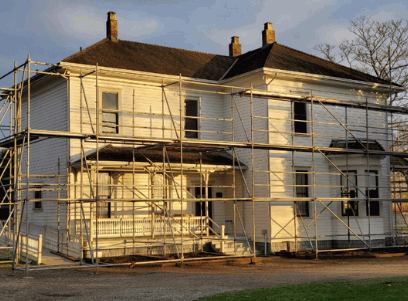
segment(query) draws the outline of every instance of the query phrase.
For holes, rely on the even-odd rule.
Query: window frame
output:
[[[344,185],[342,184],[344,175],[340,175],[341,198],[343,195],[344,188],[347,187],[347,194],[349,194],[348,198],[357,198],[358,196],[358,175],[357,170],[342,170],[341,172],[349,177],[350,175],[351,174],[355,176],[355,185],[354,183],[355,190],[351,190],[349,184],[348,180],[345,187]],[[359,210],[358,201],[342,201],[341,204],[341,212],[342,216],[359,216]],[[355,191],[353,197],[351,191]],[[350,204],[350,208],[346,208],[349,206]]]
[[[101,134],[110,135],[117,135],[122,134],[121,124],[123,124],[122,121],[122,116],[121,112],[122,104],[121,90],[117,89],[108,88],[100,87],[99,100],[99,116],[100,120],[99,125],[99,131]],[[103,119],[104,110],[103,105],[103,96],[105,93],[108,94],[117,94],[117,109],[116,116],[117,120],[116,129],[116,133],[110,132],[104,132],[103,129],[104,128]],[[111,113],[116,113],[114,112],[108,112]]]
[[[366,215],[372,217],[381,216],[380,202],[375,200],[377,198],[379,198],[379,192],[380,194],[379,187],[379,181],[378,170],[365,170],[365,173],[371,173],[375,174],[375,189],[367,189],[367,188],[371,188],[369,185],[370,179],[366,184],[366,196],[368,196],[369,196],[370,200],[370,210],[371,212],[368,211],[368,200],[366,200]],[[375,197],[371,197],[371,191],[376,191]],[[377,211],[374,211],[374,215],[371,211],[375,210]],[[372,207],[373,203],[375,207]],[[367,180],[367,176],[366,174],[366,178]],[[373,200],[375,201],[371,200],[371,199],[375,199]],[[368,195],[367,194],[368,191]]]
[[[309,133],[309,125],[308,121],[309,119],[308,106],[306,103],[302,102],[293,102],[293,133],[296,135],[300,135]],[[300,105],[304,106],[304,119],[302,119],[298,118],[300,114],[296,112],[296,107],[298,106]],[[304,130],[296,130],[297,125],[300,126],[304,126]]]
[[[309,175],[310,169],[300,168],[296,168],[295,171],[295,191],[296,197],[301,197],[303,196],[299,196],[298,188],[302,189],[303,188],[307,189],[306,190],[306,197],[310,197],[310,191],[309,186],[305,187],[297,187],[298,179],[297,180],[298,175],[305,175],[306,177],[306,184],[303,185],[309,185]],[[296,201],[295,203],[296,209],[297,207],[296,213],[297,217],[300,217],[305,218],[310,217],[310,202],[308,201]],[[298,205],[298,203],[306,203],[305,210],[306,208],[304,216],[301,211],[301,209]]]
[[[34,201],[33,204],[33,209],[36,211],[43,210],[43,208],[42,201]],[[34,199],[42,199],[42,191],[40,190],[35,190],[34,193]],[[41,186],[36,186],[35,189],[41,189]]]
[[[111,202],[107,201],[103,201],[98,204],[100,208],[98,208],[98,218],[102,218],[101,219],[105,218],[109,219],[112,218],[112,213]],[[107,199],[111,199],[112,195],[112,177],[111,172],[101,171],[100,170],[97,174],[98,178],[100,174],[108,174],[109,181],[108,188],[109,193],[106,197]],[[105,204],[106,204],[107,210],[107,216],[102,215],[100,211],[101,207]],[[101,196],[106,196],[100,194],[100,190],[98,187],[98,193],[97,197],[99,198]],[[99,178],[98,180],[98,186],[100,183]]]
[[[201,139],[201,97],[187,96],[184,99],[184,109],[183,114],[184,120],[183,133],[183,137],[187,139]],[[197,116],[187,115],[187,103],[188,101],[192,101],[196,102]],[[187,120],[196,120],[196,129],[187,129]],[[197,137],[188,137],[188,134],[196,134]],[[190,117],[198,117],[196,118],[188,118]]]

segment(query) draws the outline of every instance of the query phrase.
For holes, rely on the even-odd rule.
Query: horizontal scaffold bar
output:
[[[182,141],[183,142],[183,146],[200,147],[249,148],[269,150],[289,151],[310,152],[321,152],[327,154],[365,154],[383,156],[389,155],[399,157],[408,157],[408,153],[384,151],[378,150],[351,149],[328,147],[309,146],[299,145],[283,145],[266,143],[221,141],[213,140],[189,140],[187,139]],[[30,130],[30,139],[43,137],[54,138],[68,138],[83,139],[89,142],[93,142],[97,140],[107,142],[112,142],[154,144],[178,145],[181,141],[177,139],[163,138],[155,138],[131,136],[119,135],[98,135],[56,131],[38,130]],[[11,147],[15,137],[11,136],[0,141],[0,147]],[[28,131],[24,131],[16,136],[22,135]],[[18,141],[23,141],[23,139],[18,139]]]
[[[317,198],[305,197],[286,197],[278,198],[258,197],[252,198],[211,198],[207,199],[203,198],[190,198],[160,199],[133,199],[129,198],[117,199],[105,199],[85,198],[71,199],[67,198],[53,199],[28,199],[27,202],[36,202],[40,201],[53,202],[99,202],[133,202],[137,203],[144,202],[151,202],[156,203],[165,201],[166,202],[180,202],[181,200],[184,202],[194,202],[217,201],[221,201],[258,202],[293,202],[316,201],[330,202],[353,201],[358,201],[365,202],[368,200],[365,198],[351,198],[329,197],[321,197]],[[378,198],[374,199],[370,199],[371,202],[377,201],[388,202],[408,202],[408,198],[400,198],[396,199],[386,198]],[[21,199],[23,200],[18,200],[18,202],[23,202],[27,200]]]
[[[312,97],[316,105],[319,105],[318,101],[326,105],[330,105],[363,109],[378,111],[389,112],[401,114],[408,114],[408,108],[377,104],[368,102],[339,99],[330,98],[324,97],[308,96],[291,94],[287,93],[282,93],[267,91],[251,90],[249,89],[238,93],[240,95],[249,96],[252,94],[253,97],[262,98],[273,98],[278,99],[284,101],[292,101],[294,100],[299,102],[312,103]]]

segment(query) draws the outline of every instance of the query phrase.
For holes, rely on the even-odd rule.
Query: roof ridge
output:
[[[81,51],[75,53],[63,59],[62,62],[66,61],[70,59],[72,59],[79,55],[81,55],[104,43],[110,40],[106,38],[105,38],[87,47]]]
[[[266,63],[269,59],[272,54],[272,52],[274,48],[274,46],[277,42],[276,41],[270,44],[272,45],[270,50],[263,64],[265,66]],[[269,45],[268,46],[269,48]]]
[[[175,47],[166,46],[154,44],[141,42],[136,41],[124,40],[120,39],[119,42],[122,41],[126,42],[135,43],[141,44],[154,46],[157,47],[161,47],[166,48],[179,50],[191,52],[206,54],[217,56],[220,56],[230,58],[228,55],[216,54],[207,52],[192,50]]]

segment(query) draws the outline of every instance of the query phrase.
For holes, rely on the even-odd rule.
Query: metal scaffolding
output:
[[[232,241],[235,252],[227,257],[237,257],[237,241],[244,241],[254,258],[262,244],[287,243],[289,252],[293,241],[295,253],[304,248],[314,251],[317,258],[322,249],[318,242],[347,236],[348,246],[340,249],[353,249],[351,237],[355,237],[363,248],[372,249],[375,236],[391,238],[394,246],[405,245],[405,233],[408,226],[403,208],[407,198],[406,132],[406,108],[388,106],[386,97],[381,103],[370,101],[368,97],[350,100],[355,94],[346,95],[318,96],[320,91],[295,89],[284,93],[254,88],[201,82],[180,76],[176,79],[158,75],[137,75],[127,70],[111,71],[99,66],[79,67],[78,74],[67,72],[64,66],[34,62],[29,58],[1,77],[14,76],[14,85],[10,88],[0,88],[2,100],[0,113],[2,154],[0,182],[4,193],[0,205],[8,207],[8,219],[1,221],[0,242],[9,257],[3,263],[12,263],[13,270],[32,270],[59,268],[112,266],[100,260],[106,250],[124,249],[124,254],[160,255],[176,254],[177,258],[139,262],[134,264],[157,262],[184,262],[209,259],[214,257],[186,258],[186,253],[203,249],[203,244],[218,240],[222,252],[227,241]],[[79,86],[79,107],[73,108],[68,90],[67,100],[69,109],[79,112],[79,131],[58,131],[32,126],[32,91],[40,81],[51,81],[57,77]],[[31,248],[40,241],[30,238],[36,227],[30,211],[44,203],[55,203],[56,229],[45,229],[53,238],[45,238],[44,244],[53,244],[57,253],[71,256],[72,251],[78,253],[79,263],[57,266],[30,266]],[[101,106],[101,78],[110,74],[131,77],[127,84],[134,86],[131,106],[106,109]],[[50,139],[67,142],[68,156],[55,162],[55,173],[32,173],[33,152],[31,148]],[[230,116],[215,117],[203,112],[200,95],[197,116],[186,115],[184,105],[185,93],[204,95],[218,94],[227,104]],[[121,220],[115,229],[125,232],[130,240],[114,241],[114,237],[123,233],[105,233],[103,214],[111,205],[129,206],[126,223]],[[372,229],[371,205],[375,202],[392,205],[393,215],[389,233],[375,233]],[[137,111],[136,86],[161,90],[161,111]],[[270,166],[266,169],[257,167],[256,159],[261,152],[277,153],[289,158],[290,167],[281,169]],[[380,188],[385,196],[370,195],[373,158],[382,158],[382,164],[387,164],[386,172],[373,178],[382,178]],[[347,234],[321,234],[318,221],[326,212],[347,230]],[[211,206],[216,203],[232,204],[232,219],[224,226],[210,216]],[[126,163],[114,164],[102,155],[107,144],[125,148],[129,155]],[[270,99],[289,104],[288,117],[259,114],[260,105],[267,107]],[[112,134],[102,132],[103,113],[130,117],[131,123],[117,123]],[[229,153],[230,166],[210,170],[203,160],[206,155]],[[292,207],[292,217],[282,223],[272,216],[273,203]],[[257,220],[259,204],[267,204],[268,210],[264,213],[270,226],[259,235]],[[103,172],[119,172],[131,174],[131,181],[104,182]],[[356,155],[366,159],[364,174],[353,174],[350,162]],[[294,106],[306,103],[310,119],[297,119]],[[384,125],[370,124],[370,112],[383,113]],[[358,202],[366,204],[367,220],[358,219]],[[332,171],[319,171],[317,156],[324,159]],[[309,169],[297,171],[304,164],[298,154],[310,156]],[[310,216],[301,213],[301,202],[311,202]],[[322,177],[341,179],[340,184],[328,185],[321,182]],[[200,211],[192,218],[184,209],[194,204]],[[364,117],[359,125],[350,118],[350,114],[357,111]],[[185,129],[186,119],[197,121],[198,129]],[[326,146],[319,145],[320,139],[330,139],[343,142]],[[302,133],[295,131],[295,124],[304,123],[308,130]],[[178,108],[176,113],[168,98],[178,96]],[[341,216],[334,206],[340,202],[348,214]],[[188,184],[184,179],[189,176],[199,178],[199,184]],[[194,169],[187,162],[193,153],[198,154]],[[340,156],[346,165],[339,168],[332,156]],[[305,174],[309,182],[297,184],[298,174]],[[146,209],[148,217],[141,222],[136,214]],[[332,121],[321,121],[315,110],[330,117]],[[204,122],[222,124],[221,129],[203,126]],[[32,70],[32,65],[44,65],[48,67],[45,71]],[[138,175],[146,176],[147,184],[137,184]],[[210,197],[215,188],[223,189],[226,193]],[[329,128],[341,129],[344,134],[330,134]],[[297,196],[299,188],[306,188],[307,196]],[[150,125],[139,122],[141,116],[151,119]],[[123,197],[104,192],[123,190]],[[366,185],[357,184],[357,177],[365,177]],[[69,150],[74,146],[80,149],[74,157]],[[227,180],[210,182],[210,175]],[[277,124],[289,124],[290,130],[278,128]],[[249,154],[246,167],[241,160],[245,154]],[[322,189],[336,192],[329,195],[321,193]],[[25,258],[25,267],[18,264],[20,258]],[[189,138],[186,132],[193,133],[198,138]],[[309,140],[305,143],[298,143],[300,138]],[[45,192],[52,193],[52,197],[44,197]],[[285,138],[281,144],[276,135]],[[354,188],[355,196],[350,193],[350,187]],[[338,116],[340,108],[345,115]],[[286,87],[276,86],[276,91]],[[291,191],[283,196],[281,191]],[[336,249],[323,247],[324,251]],[[143,236],[136,235],[142,230]]]

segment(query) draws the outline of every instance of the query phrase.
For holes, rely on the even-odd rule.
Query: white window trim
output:
[[[293,122],[293,130],[294,136],[299,137],[303,137],[307,138],[311,136],[307,134],[310,134],[311,132],[311,108],[309,104],[305,103],[306,107],[306,117],[305,121],[306,125],[306,133],[303,133],[295,132],[295,121],[291,121]],[[293,119],[295,119],[295,115],[294,104],[293,102]]]
[[[295,166],[294,168],[295,172],[298,170],[303,170],[307,172],[307,178],[309,187],[308,188],[308,197],[312,197],[313,195],[313,190],[310,186],[312,182],[312,174],[310,174],[312,168],[309,166]],[[302,216],[303,219],[310,219],[314,218],[313,207],[312,205],[311,207],[311,201],[308,201],[309,211],[309,215],[307,216]],[[296,173],[295,176],[295,180],[294,185],[296,185]],[[295,198],[296,196],[296,186],[295,188]]]
[[[183,139],[194,139],[201,140],[201,126],[202,128],[201,121],[202,114],[201,111],[201,97],[197,96],[193,96],[188,95],[184,96],[184,107],[182,119],[183,125]],[[188,100],[192,100],[197,101],[197,108],[198,116],[196,116],[200,118],[197,119],[197,131],[198,129],[197,136],[199,137],[195,138],[187,138],[185,134],[186,130],[185,129],[185,119],[188,118],[185,114],[186,108],[186,101]]]
[[[99,127],[98,129],[100,134],[113,135],[122,135],[123,133],[123,127],[122,112],[121,114],[122,108],[122,90],[108,87],[99,87],[99,91],[98,95],[99,99],[98,98],[99,104]],[[102,112],[103,106],[102,108],[103,100],[103,93],[107,93],[118,94],[118,133],[102,133],[102,116],[103,116]]]

